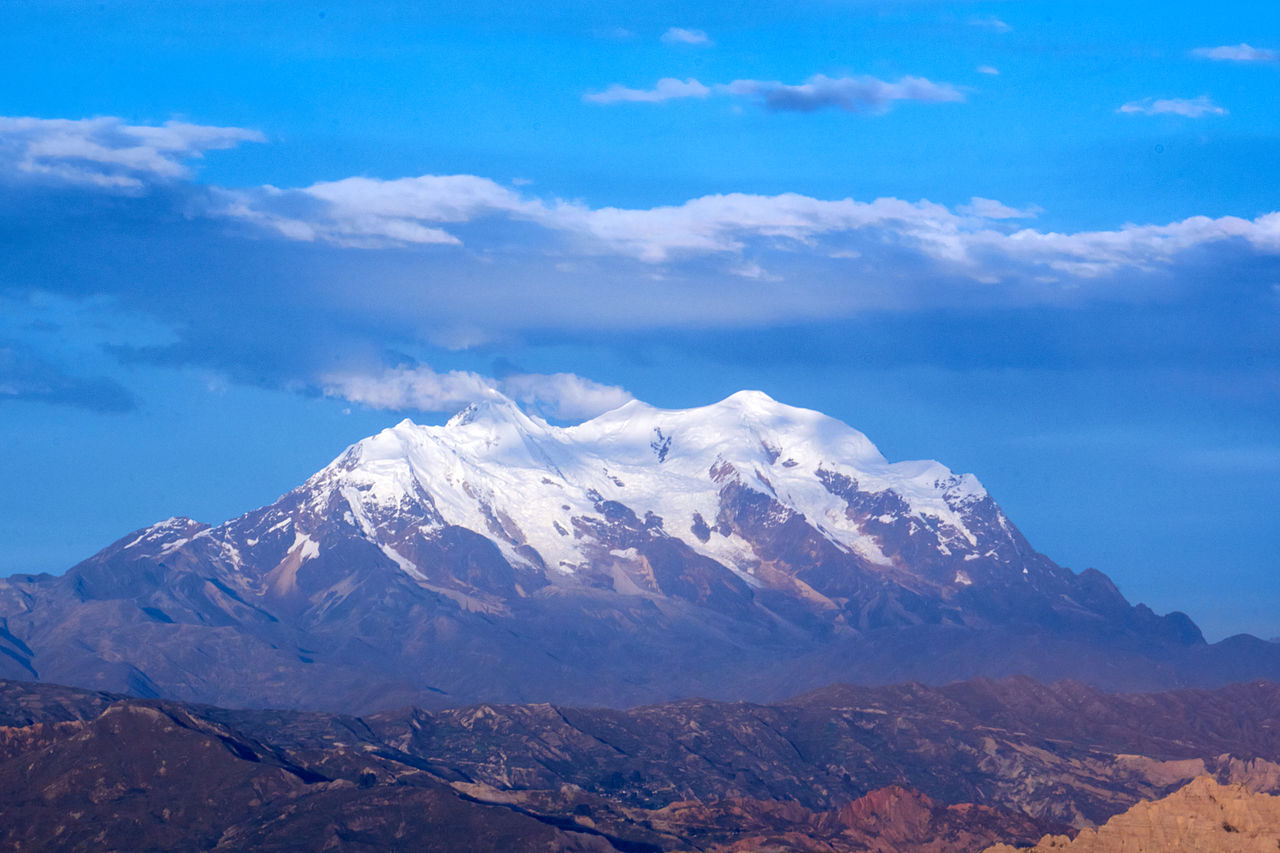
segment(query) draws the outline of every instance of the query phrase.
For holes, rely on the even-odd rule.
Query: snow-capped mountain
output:
[[[976,674],[1070,675],[1108,684],[1145,687],[1195,679],[1185,658],[1209,648],[1187,618],[1130,606],[1106,578],[1093,570],[1077,575],[1034,551],[973,475],[956,475],[936,461],[889,463],[864,435],[837,420],[745,390],[711,406],[671,412],[635,401],[577,426],[553,427],[500,397],[473,405],[439,427],[406,421],[358,443],[276,503],[214,527],[174,518],[126,537],[60,578],[16,576],[0,584],[0,672],[212,701],[352,708],[411,700],[546,699],[615,703],[688,695],[770,696],[838,680],[946,679]]]
[[[781,405],[760,392],[744,390],[713,406],[681,411],[659,410],[636,401],[580,425],[560,428],[527,415],[508,399],[473,404],[441,427],[424,427],[405,421],[355,445],[270,512],[229,523],[206,534],[230,542],[292,541],[285,552],[300,564],[319,555],[318,536],[356,532],[415,580],[429,584],[440,579],[434,545],[456,527],[486,536],[525,585],[611,582],[621,592],[662,592],[645,557],[646,544],[670,540],[715,563],[752,588],[793,587],[807,566],[781,567],[762,538],[792,526],[857,570],[944,589],[997,578],[1030,550],[973,475],[957,476],[937,462],[889,463],[863,434],[818,412]],[[1017,564],[1023,581],[1051,569],[1046,563]],[[835,603],[811,589],[804,593],[829,608]],[[332,531],[335,521],[349,530]]]
[[[936,462],[889,464],[863,435],[819,413],[779,405],[759,392],[741,392],[716,405],[689,411],[660,411],[637,401],[576,427],[557,428],[523,414],[508,400],[472,405],[442,427],[419,427],[408,421],[360,443],[312,481],[322,500],[337,490],[347,502],[354,522],[371,538],[383,542],[398,513],[432,520],[418,531],[427,536],[447,524],[489,533],[512,565],[525,570],[570,575],[587,570],[601,556],[589,528],[582,525],[606,502],[621,504],[639,518],[660,518],[664,532],[755,583],[760,559],[744,536],[719,522],[723,489],[730,482],[775,500],[781,512],[801,515],[834,545],[875,565],[892,566],[876,535],[850,507],[837,484],[850,482],[866,493],[891,492],[902,499],[907,514],[934,532],[944,553],[952,547],[971,553],[978,539],[965,523],[966,510],[987,495],[972,476],[956,477]],[[389,554],[413,573],[415,567],[387,545]]]
[[[840,609],[840,589],[831,597],[803,581],[818,562],[788,548],[816,548],[857,576],[888,578],[947,597],[975,583],[1053,584],[1063,571],[1036,556],[972,475],[957,476],[936,461],[889,463],[861,433],[820,413],[779,404],[759,392],[740,392],[713,406],[683,411],[659,410],[636,401],[578,426],[559,428],[528,416],[506,399],[472,405],[441,427],[421,427],[407,421],[355,445],[271,512],[252,518],[255,529],[243,532],[244,519],[209,533],[258,544],[274,532],[302,562],[319,554],[316,537],[338,519],[419,582],[440,581],[435,544],[458,528],[485,535],[524,584],[612,584],[619,592],[662,592],[645,557],[650,545],[678,546],[723,568],[752,589],[787,589],[826,609]]]

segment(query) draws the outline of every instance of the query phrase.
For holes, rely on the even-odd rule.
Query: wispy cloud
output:
[[[799,84],[788,84],[777,81],[741,79],[725,84],[706,85],[693,78],[682,81],[674,78],[663,78],[651,89],[635,89],[616,84],[600,92],[585,94],[584,101],[602,104],[629,102],[653,103],[682,98],[704,99],[713,95],[749,98],[774,111],[811,112],[826,108],[836,108],[851,112],[884,113],[897,101],[956,102],[965,100],[964,91],[948,83],[939,83],[920,77],[908,76],[892,82],[870,76],[834,77],[818,74]]]
[[[965,100],[964,93],[950,84],[933,82],[925,78],[908,76],[892,83],[870,76],[832,78],[819,73],[801,84],[790,85],[772,81],[740,80],[729,83],[725,90],[731,94],[757,96],[770,110],[809,112],[829,107],[833,107],[852,112],[885,112],[895,101],[956,102]]]
[[[431,412],[445,412],[458,410],[473,401],[501,396],[493,379],[468,371],[453,370],[440,373],[426,366],[396,368],[376,372],[350,371],[327,374],[320,378],[325,396],[338,397],[374,408],[397,410],[415,409]]]
[[[549,210],[548,225],[571,232],[585,249],[627,256],[648,263],[662,263],[681,255],[740,253],[750,241],[758,239],[803,245],[822,235],[882,226],[908,231],[924,242],[948,237],[953,216],[944,207],[926,202],[913,203],[889,198],[864,203],[849,199],[828,201],[792,193],[770,196],[736,193],[698,197],[678,205],[639,209],[604,208],[592,209],[578,205],[559,205]]]
[[[609,207],[593,208],[581,203],[527,197],[486,178],[468,175],[426,176],[385,181],[366,178],[351,178],[290,191],[273,188],[219,192],[219,215],[250,221],[295,240],[324,241],[340,246],[366,248],[432,244],[461,244],[461,238],[439,226],[493,218],[529,222],[570,239],[578,253],[619,255],[650,263],[662,263],[678,255],[738,252],[751,237],[802,243],[822,234],[880,226],[900,228],[922,240],[950,241],[960,219],[941,205],[889,199],[861,202],[849,199],[828,201],[790,193],[774,196],[735,193],[699,197],[674,206],[634,209]],[[985,210],[997,210],[1003,217],[1014,210],[985,199]]]
[[[973,197],[968,205],[962,205],[957,208],[958,212],[968,214],[982,218],[995,220],[1033,218],[1043,211],[1038,205],[1032,205],[1026,208],[1014,208],[996,200],[979,197]]]
[[[1000,74],[998,68],[990,65],[981,65],[976,68],[977,73],[995,76]]]
[[[327,242],[346,247],[375,248],[391,245],[461,244],[458,237],[438,225],[469,222],[488,216],[503,215],[535,219],[543,216],[543,205],[489,179],[468,175],[426,176],[388,180],[357,177],[318,183],[296,190],[285,190],[271,186],[236,191],[214,190],[215,207],[222,215],[249,221],[295,240]]]
[[[1118,113],[1129,114],[1154,115],[1166,114],[1195,118],[1213,115],[1220,116],[1229,113],[1226,109],[1214,103],[1209,96],[1204,95],[1188,99],[1175,98],[1167,99],[1150,98],[1126,103],[1117,109]]]
[[[633,399],[632,395],[620,387],[602,384],[575,374],[562,372],[553,374],[518,374],[506,376],[499,380],[498,387],[509,397],[544,415],[562,420],[572,420],[589,418],[616,408]]]
[[[243,142],[262,142],[266,139],[259,131],[241,128],[209,126],[173,121],[157,126],[128,124],[120,118],[108,117],[85,119],[46,119],[26,117],[0,117],[0,162],[13,173],[77,184],[89,184],[107,188],[138,189],[148,181],[185,178],[191,173],[185,161],[201,157],[206,151],[231,148]]]
[[[651,264],[664,264],[696,256],[741,254],[760,243],[797,252],[814,251],[820,242],[855,237],[881,243],[890,241],[952,266],[954,272],[978,279],[1008,275],[1008,264],[1031,264],[1072,276],[1092,277],[1124,268],[1147,269],[1192,246],[1223,239],[1241,239],[1269,252],[1280,248],[1280,213],[1254,219],[1196,217],[1161,226],[1129,226],[1113,231],[1062,233],[998,228],[1000,221],[1033,217],[1041,211],[1035,206],[1019,208],[979,196],[954,211],[936,203],[886,198],[865,202],[851,199],[827,200],[791,193],[770,196],[739,193],[702,196],[677,205],[627,209],[529,197],[482,177],[462,175],[408,178],[391,181],[357,178],[295,190],[223,192],[235,201],[221,208],[221,215],[246,219],[295,239],[369,248],[463,242],[440,225],[490,220],[496,229],[513,220],[538,226],[551,238],[558,238],[554,251],[561,256],[573,252],[583,257],[613,255]]]
[[[597,38],[606,40],[621,41],[634,39],[637,35],[634,31],[624,27],[618,26],[594,29],[591,33]]]
[[[1192,51],[1193,55],[1217,61],[1252,62],[1273,62],[1280,61],[1280,51],[1269,49],[1257,48],[1245,43],[1237,45],[1228,45],[1198,48]]]
[[[559,420],[577,420],[591,417],[616,408],[632,399],[630,392],[616,386],[605,385],[571,373],[539,374],[516,374],[497,379],[469,371],[455,370],[438,372],[426,365],[367,371],[351,371],[326,375],[320,381],[326,395],[381,409],[453,413],[472,402],[507,397],[523,404],[533,412]]]
[[[693,98],[705,98],[712,94],[712,89],[693,78],[684,81],[674,78],[663,78],[651,89],[636,89],[617,84],[613,84],[603,91],[584,95],[584,101],[601,104],[626,103],[656,103],[674,99]]]
[[[1007,23],[1001,19],[995,16],[987,16],[985,17],[975,17],[970,20],[971,25],[977,27],[992,30],[999,33],[1006,33],[1012,31],[1013,28]]]
[[[665,31],[661,37],[661,41],[666,44],[677,44],[697,46],[710,46],[714,43],[705,32],[699,29],[692,29],[680,27],[671,27]]]

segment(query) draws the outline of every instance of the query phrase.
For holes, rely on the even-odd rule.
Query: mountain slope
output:
[[[179,705],[120,701],[95,709],[94,697],[83,697],[80,719],[0,729],[0,850],[120,850],[147,851],[340,849],[366,851],[404,849],[431,851],[573,851],[603,853],[619,849],[589,829],[564,832],[538,818],[507,807],[476,802],[425,774],[408,785],[373,787],[359,777],[328,776],[295,763],[287,753]],[[3,697],[41,701],[41,694],[10,688]]]
[[[628,704],[692,695],[769,699],[839,680],[943,682],[972,675],[1069,677],[1113,687],[1144,688],[1280,675],[1280,647],[1247,637],[1209,647],[1189,619],[1131,606],[1100,572],[1072,573],[1034,550],[972,475],[955,475],[937,462],[889,463],[861,433],[820,413],[782,405],[757,392],[740,392],[711,407],[669,412],[634,402],[575,427],[551,427],[501,397],[475,404],[438,428],[404,422],[358,443],[279,501],[215,527],[175,518],[129,535],[60,577],[16,575],[0,585],[0,674],[227,704],[357,709],[401,704],[446,705],[485,700]]]

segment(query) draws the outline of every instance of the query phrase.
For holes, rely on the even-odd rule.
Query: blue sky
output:
[[[1106,570],[1132,600],[1189,612],[1215,638],[1242,630],[1280,636],[1273,481],[1280,472],[1280,55],[1280,11],[1261,3],[836,2],[464,4],[300,2],[45,2],[0,5],[0,437],[3,441],[0,572],[60,571],[128,530],[176,513],[216,522],[274,499],[356,440],[404,416],[436,421],[492,385],[547,416],[573,421],[635,396],[668,408],[709,403],[745,386],[830,413],[863,430],[893,459],[928,457],[977,474],[1037,547],[1065,565]]]

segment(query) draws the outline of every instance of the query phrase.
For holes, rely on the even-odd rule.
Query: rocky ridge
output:
[[[1103,574],[1065,570],[1034,550],[977,480],[930,461],[889,463],[862,433],[817,412],[786,406],[756,392],[741,392],[715,405],[682,411],[658,410],[637,401],[574,427],[552,427],[499,398],[472,407],[440,427],[401,423],[354,445],[301,486],[267,506],[214,527],[177,517],[130,534],[61,576],[19,575],[0,581],[0,676],[42,679],[128,693],[224,704],[360,711],[410,704],[439,707],[485,701],[626,705],[691,696],[769,701],[836,681],[945,683],[959,678],[1027,674],[1046,680],[1073,678],[1116,689],[1144,689],[1280,676],[1280,646],[1244,636],[1208,645],[1189,618],[1130,605]]]
[[[0,682],[0,848],[121,849],[340,849],[723,851],[794,849],[848,853],[871,850],[978,851],[998,842],[1022,844],[1104,822],[1140,801],[1162,797],[1199,775],[1280,793],[1280,686],[1254,683],[1215,690],[1117,696],[1069,683],[1046,688],[1024,679],[933,687],[831,688],[772,705],[688,701],[622,711],[546,705],[483,705],[438,711],[410,709],[359,717],[291,711],[246,711],[133,698],[28,682]]]
[[[1268,853],[1280,849],[1280,797],[1254,792],[1242,784],[1222,785],[1210,776],[1201,776],[1161,800],[1140,803],[1096,829],[1085,828],[1073,838],[1062,835],[1047,836],[1033,847],[1017,847],[1001,844],[988,848],[984,853],[1050,853],[1206,853]]]

